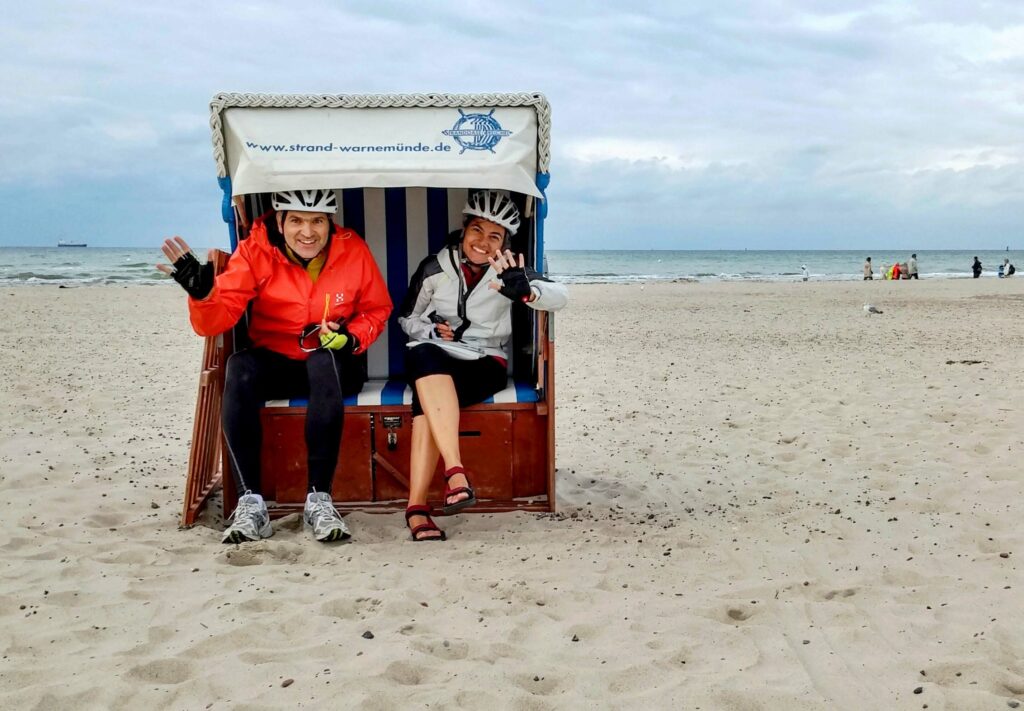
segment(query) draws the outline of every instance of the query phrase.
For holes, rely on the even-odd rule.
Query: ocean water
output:
[[[120,284],[155,284],[168,282],[168,278],[155,269],[155,265],[164,259],[160,249],[116,248],[0,247],[0,284],[57,285]]]
[[[797,281],[801,279],[801,265],[806,265],[813,281],[860,280],[864,258],[871,255],[877,277],[879,266],[907,260],[911,253],[900,250],[840,251],[671,251],[649,250],[619,251],[582,251],[548,250],[547,255],[548,272],[552,278],[568,283],[624,283],[684,280],[705,281]],[[0,247],[0,285],[164,284],[170,281],[153,266],[164,259],[159,249],[119,248],[68,248]],[[918,251],[919,272],[922,278],[969,278],[975,254],[982,260],[985,276],[994,276],[999,265],[1007,257],[1019,268],[1024,267],[1024,253],[1011,251]],[[198,254],[206,254],[206,249],[196,249]]]
[[[802,279],[801,266],[806,265],[811,279],[828,281],[861,280],[865,257],[871,256],[876,279],[880,278],[880,266],[908,261],[911,252],[899,250],[837,251],[670,251],[666,250],[598,251],[566,251],[550,250],[547,254],[549,276],[567,283],[609,282],[613,283],[685,280],[707,281],[798,281]],[[974,257],[978,256],[983,265],[983,276],[995,276],[999,265],[1007,258],[1020,269],[1024,262],[1022,252],[986,251],[918,251],[917,255],[920,278],[969,278]]]

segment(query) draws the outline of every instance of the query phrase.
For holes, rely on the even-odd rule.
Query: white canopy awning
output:
[[[233,196],[293,189],[415,186],[505,189],[540,197],[535,174],[547,171],[548,102],[538,94],[452,96],[444,95],[315,97],[226,94],[217,96],[211,105],[218,173],[230,176]]]

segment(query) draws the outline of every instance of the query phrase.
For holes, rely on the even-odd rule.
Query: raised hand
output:
[[[171,277],[181,285],[192,298],[202,299],[208,296],[214,285],[213,265],[209,262],[204,264],[200,263],[185,240],[180,237],[165,240],[162,246],[162,250],[166,258],[170,261],[172,265],[157,264],[155,268]]]
[[[525,268],[525,256],[519,253],[517,261],[511,250],[507,250],[503,253],[498,250],[493,257],[489,257],[488,261],[494,269],[502,284],[491,282],[488,287],[495,290],[513,301],[529,302],[532,297],[532,292]]]

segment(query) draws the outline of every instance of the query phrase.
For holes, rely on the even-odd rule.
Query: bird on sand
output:
[[[864,312],[868,315],[875,314],[883,314],[883,311],[879,309],[873,305],[869,304],[864,304],[863,308]]]

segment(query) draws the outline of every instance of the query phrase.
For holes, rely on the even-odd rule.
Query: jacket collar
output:
[[[444,247],[436,256],[443,272],[451,278],[461,278],[461,251],[458,245]],[[483,274],[480,281],[485,281],[492,277],[496,276],[493,267],[488,265]]]

